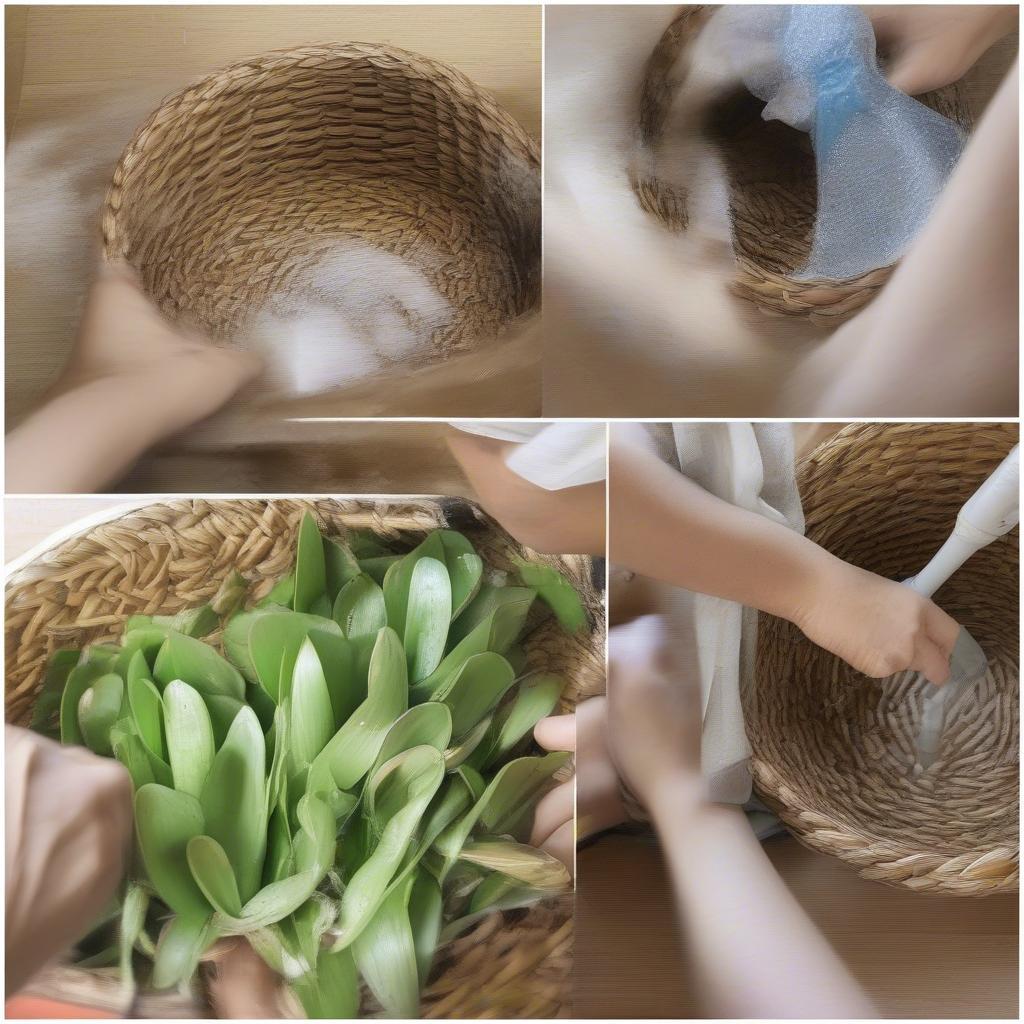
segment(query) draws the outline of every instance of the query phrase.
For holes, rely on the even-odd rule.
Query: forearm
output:
[[[611,443],[609,556],[614,564],[691,591],[714,595],[796,621],[811,604],[823,578],[843,564],[817,545],[787,527],[715,497],[660,460],[654,452],[615,433]],[[643,529],[637,529],[636,516],[643,513]]]
[[[103,378],[62,393],[34,412],[6,437],[6,480],[8,492],[17,493],[73,493],[94,491],[117,480],[149,446],[157,441],[161,432],[154,414],[155,396],[133,393],[111,378]]]
[[[557,554],[605,554],[605,488],[603,482],[550,491],[529,482],[508,468],[505,459],[515,447],[514,443],[453,430],[448,437],[449,447],[466,475],[483,507],[492,515],[518,540],[535,550]]]
[[[684,924],[688,950],[701,993],[705,1015],[738,1018],[861,1018],[878,1016],[876,1009],[780,879],[739,808],[705,804],[689,811],[668,779],[652,802],[651,811],[668,863],[680,917]]]

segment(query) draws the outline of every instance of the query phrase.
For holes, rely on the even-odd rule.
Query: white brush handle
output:
[[[1015,446],[1003,461],[961,508],[952,534],[921,572],[904,582],[917,592],[930,597],[969,558],[979,550],[1008,532],[1018,523],[1020,482],[1019,446]]]

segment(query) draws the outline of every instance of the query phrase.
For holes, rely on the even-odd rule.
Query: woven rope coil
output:
[[[769,314],[805,316],[818,323],[835,326],[865,306],[888,280],[894,266],[879,268],[851,280],[795,280],[791,275],[805,264],[811,250],[817,200],[816,169],[809,136],[776,121],[763,122],[759,114],[763,105],[745,92],[729,96],[707,113],[704,130],[715,144],[727,172],[735,263],[731,289]],[[689,70],[689,52],[716,7],[712,5],[686,5],[672,22],[650,57],[642,90],[639,118],[641,143],[656,157],[660,146],[666,141],[673,99]],[[633,174],[633,187],[641,206],[673,232],[684,232],[691,222],[686,182],[672,182],[647,171]],[[956,83],[917,98],[969,131],[973,123],[962,88]]]
[[[462,73],[445,64],[392,47],[354,42],[308,46],[271,53],[228,66],[165,101],[135,134],[114,171],[101,220],[106,258],[124,258],[139,271],[145,288],[166,315],[223,340],[242,329],[271,296],[286,294],[333,252],[352,244],[369,245],[419,268],[455,311],[452,322],[433,331],[433,346],[439,353],[467,348],[494,335],[534,306],[539,295],[540,245],[539,149],[520,126]],[[415,311],[403,313],[414,324]]]
[[[850,863],[865,877],[919,891],[975,895],[1018,890],[1019,836],[1018,539],[1016,530],[975,554],[936,594],[936,603],[969,629],[989,657],[990,675],[978,694],[949,713],[938,762],[920,775],[912,771],[922,689],[907,673],[887,680],[870,680],[809,641],[791,624],[767,615],[760,618],[756,684],[744,696],[747,730],[753,750],[752,769],[756,790],[804,844]],[[799,463],[798,477],[806,518],[807,536],[840,558],[896,581],[918,572],[947,538],[960,507],[1017,441],[1018,427],[1008,424],[856,424],[843,429]]]
[[[53,546],[9,577],[6,590],[6,720],[23,725],[29,720],[47,662],[54,649],[116,639],[130,614],[166,614],[209,600],[233,568],[250,582],[249,600],[256,600],[292,568],[298,525],[305,510],[312,511],[326,535],[343,537],[349,529],[370,530],[389,543],[411,546],[426,532],[444,526],[463,531],[489,566],[512,571],[514,556],[555,566],[570,578],[587,608],[591,629],[570,637],[551,619],[534,619],[526,644],[529,665],[562,674],[568,681],[562,708],[569,711],[580,698],[604,690],[603,597],[592,581],[590,558],[543,556],[520,546],[476,507],[460,499],[390,499],[347,498],[315,500],[181,500],[153,504],[88,529]],[[421,1011],[427,1017],[548,1017],[569,1015],[572,941],[571,896],[563,896],[526,911],[512,911],[489,917],[441,951]],[[33,990],[82,1000],[124,1012],[116,970],[85,971],[63,965],[33,984]],[[147,1016],[207,1015],[201,1002],[168,1002],[168,995],[144,996],[136,1009]]]

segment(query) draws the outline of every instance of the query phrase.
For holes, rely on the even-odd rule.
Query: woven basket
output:
[[[301,286],[307,274],[346,246],[371,246],[419,268],[454,309],[454,321],[432,331],[433,346],[440,354],[463,349],[499,333],[510,321],[534,307],[539,293],[540,253],[539,149],[520,126],[462,73],[445,64],[392,47],[360,43],[334,43],[273,52],[226,67],[164,102],[136,133],[114,171],[102,219],[105,256],[130,261],[164,314],[224,339],[243,329],[269,299]],[[415,310],[402,310],[410,327],[417,328]]]
[[[444,525],[464,532],[488,565],[512,570],[513,555],[554,565],[569,576],[588,609],[591,629],[570,637],[550,618],[535,625],[526,643],[529,665],[563,674],[569,683],[562,700],[567,711],[582,697],[604,689],[602,596],[592,581],[590,558],[542,556],[521,547],[476,507],[460,499],[416,498],[346,498],[317,500],[182,500],[148,505],[51,545],[44,553],[9,575],[6,593],[6,710],[9,723],[28,723],[47,660],[55,649],[117,638],[129,614],[169,613],[210,600],[228,572],[236,568],[251,582],[250,599],[258,599],[292,567],[297,529],[304,510],[310,509],[327,535],[343,536],[350,529],[368,529],[389,542],[412,546],[425,533]],[[566,1016],[571,1012],[572,897],[566,895],[524,910],[493,915],[440,951],[420,1010],[428,1018],[515,1018]],[[115,970],[86,970],[62,965],[45,972],[30,985],[35,992],[126,1013]],[[209,1016],[204,993],[196,991],[190,999],[166,994],[142,995],[132,1008],[131,1016]],[[367,1000],[364,1012],[376,1009]]]
[[[988,655],[991,672],[977,703],[949,716],[938,762],[916,778],[910,769],[923,689],[908,673],[880,681],[866,678],[808,640],[789,622],[761,616],[756,681],[744,700],[755,787],[802,843],[852,864],[865,877],[920,891],[976,895],[1017,890],[1019,848],[1018,539],[1016,530],[975,554],[935,595],[936,603],[968,628]],[[842,559],[896,581],[919,572],[947,537],[962,505],[1017,441],[1018,427],[1010,424],[851,424],[815,450],[797,466],[808,537]]]
[[[811,249],[817,202],[816,166],[809,136],[778,121],[763,122],[760,115],[763,104],[743,90],[724,99],[707,114],[705,129],[721,155],[728,176],[735,262],[732,290],[770,314],[800,315],[834,327],[866,305],[889,278],[894,266],[875,269],[857,278],[845,280],[795,280],[791,275],[807,262]],[[685,6],[663,35],[649,61],[641,96],[640,133],[642,144],[656,153],[665,136],[673,96],[689,69],[688,52],[715,9],[714,4]],[[685,231],[690,223],[686,187],[650,175],[633,174],[633,187],[642,207],[675,232]],[[973,121],[961,86],[955,84],[917,98],[969,131]]]

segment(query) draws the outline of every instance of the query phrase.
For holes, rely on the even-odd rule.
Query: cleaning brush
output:
[[[918,593],[930,597],[976,552],[1007,533],[1018,523],[1020,479],[1018,444],[961,508],[951,535],[921,571],[904,582]],[[987,656],[965,627],[961,628],[950,659],[950,678],[944,686],[926,685],[921,722],[916,743],[918,764],[922,770],[935,762],[946,722],[947,712],[961,696],[974,690],[984,681],[988,671]]]

